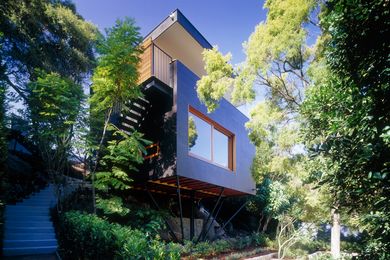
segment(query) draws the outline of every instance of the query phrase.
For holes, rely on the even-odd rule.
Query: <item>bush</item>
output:
[[[74,211],[71,211],[64,214],[60,219],[60,244],[64,252],[64,257],[71,259],[180,259],[180,253],[179,247],[171,243],[167,245],[156,238],[149,237],[141,231],[136,229],[132,229],[111,223],[94,215],[86,214]]]

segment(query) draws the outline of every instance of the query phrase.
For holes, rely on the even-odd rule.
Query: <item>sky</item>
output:
[[[242,48],[242,43],[247,40],[249,36],[254,30],[255,26],[266,18],[266,10],[263,9],[263,1],[257,0],[73,0],[76,6],[76,10],[87,20],[95,24],[102,31],[106,28],[113,26],[116,19],[128,16],[134,18],[137,24],[141,29],[141,34],[145,35],[148,33],[171,13],[176,9],[179,9],[212,45],[217,45],[222,53],[231,52],[233,56],[232,61],[235,64],[243,61],[245,58]]]

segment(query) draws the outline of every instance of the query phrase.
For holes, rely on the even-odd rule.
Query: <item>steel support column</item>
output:
[[[218,209],[209,226],[206,230],[206,231],[203,236],[202,240],[204,240],[204,239],[207,235],[211,228],[214,222],[218,216],[221,209],[223,205],[224,201],[224,199],[222,199],[221,203]]]
[[[204,224],[201,232],[197,239],[196,243],[198,243],[202,236],[203,236],[204,230],[206,228],[207,224],[209,221],[211,217],[214,213],[214,212],[218,205],[221,199],[222,195],[224,191],[224,187],[222,187],[217,201],[211,213],[210,212],[206,222]]]
[[[230,223],[231,220],[245,207],[248,202],[247,200],[230,218],[222,227],[223,230],[229,222]]]
[[[176,174],[177,191],[179,205],[180,215],[180,222],[182,238],[182,241],[184,241],[184,233],[183,220],[182,203],[181,199],[180,184],[179,176],[177,175]]]
[[[174,232],[172,227],[167,219],[163,216],[163,218],[172,236],[176,242],[180,242],[179,241]],[[160,210],[160,208],[152,195],[149,190],[146,189],[147,192],[154,205],[157,209],[159,212]]]
[[[193,236],[194,238],[195,228],[195,196],[195,191],[192,191],[191,194],[191,208],[190,225],[190,239],[192,242]]]

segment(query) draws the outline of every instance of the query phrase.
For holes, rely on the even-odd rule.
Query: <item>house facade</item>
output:
[[[128,109],[122,111],[119,121],[123,129],[130,132],[135,130],[145,133],[145,138],[150,140],[154,143],[148,147],[148,154],[145,158],[145,164],[142,168],[138,183],[143,183],[140,187],[162,194],[176,194],[179,187],[182,197],[202,198],[216,196],[234,196],[250,194],[255,194],[255,185],[250,170],[255,151],[254,146],[250,143],[245,125],[249,119],[227,100],[222,99],[219,108],[212,113],[207,113],[206,107],[199,101],[196,91],[196,83],[205,73],[202,51],[213,47],[209,43],[178,9],[164,20],[150,33],[145,37],[142,45],[144,49],[139,68],[139,82],[143,87],[144,97],[127,105]]]

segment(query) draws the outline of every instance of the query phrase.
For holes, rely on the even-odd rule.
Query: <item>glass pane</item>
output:
[[[228,167],[228,160],[229,146],[228,148],[229,142],[229,137],[219,131],[215,129],[214,128],[213,137],[214,144],[213,149],[213,156],[214,162],[218,164],[223,166]]]
[[[206,159],[211,160],[211,125],[206,122],[198,117],[189,112],[188,121],[188,143],[189,151],[194,154],[202,157]]]

